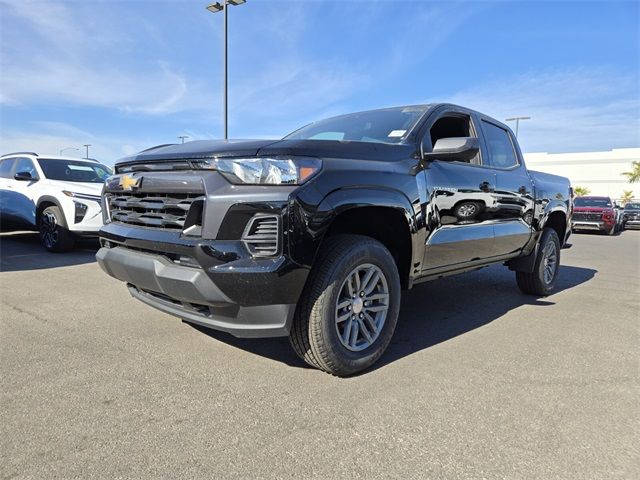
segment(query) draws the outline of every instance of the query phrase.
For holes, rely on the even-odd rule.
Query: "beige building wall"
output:
[[[635,199],[640,199],[640,183],[630,184],[622,173],[626,171],[632,171],[632,161],[640,161],[640,148],[624,148],[607,151],[553,154],[545,153],[535,153],[523,154],[528,168],[544,172],[568,177],[571,181],[572,186],[588,187],[591,195],[609,196],[614,199],[618,199],[622,194],[623,190],[633,190]]]

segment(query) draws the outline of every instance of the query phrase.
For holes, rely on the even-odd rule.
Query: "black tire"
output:
[[[386,248],[379,242],[369,237],[354,235],[337,235],[327,239],[316,261],[300,299],[289,338],[292,346],[298,355],[307,363],[326,372],[338,376],[347,376],[363,370],[374,364],[387,348],[396,326],[400,305],[401,290],[399,275],[394,259]],[[386,316],[382,325],[369,345],[358,351],[353,351],[343,343],[351,338],[351,323],[365,323],[354,316],[341,324],[337,318],[339,310],[338,299],[346,285],[347,279],[361,268],[372,267],[383,276],[388,292]],[[354,324],[356,333],[355,337],[359,337],[361,330]],[[352,313],[358,311],[349,304],[348,310]],[[338,324],[342,326],[344,333],[340,333]],[[345,323],[349,321],[349,334]],[[347,340],[341,340],[339,336],[346,336]],[[374,288],[381,288],[379,283]]]
[[[538,296],[546,296],[551,294],[554,290],[560,265],[560,244],[557,233],[552,228],[545,228],[539,241],[537,254],[534,266],[533,272],[516,272],[516,278],[518,286],[523,293]],[[545,259],[548,249],[554,249],[556,261],[553,269],[553,274],[550,280],[545,275],[545,270],[546,266]]]
[[[607,233],[607,235],[612,236],[616,234],[617,230],[617,226],[615,224]]]
[[[68,251],[72,249],[75,243],[75,239],[72,233],[68,230],[65,218],[59,207],[55,206],[49,206],[42,211],[38,220],[40,241],[44,248],[49,251],[58,253]]]

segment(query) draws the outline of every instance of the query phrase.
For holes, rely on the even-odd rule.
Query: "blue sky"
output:
[[[533,117],[520,125],[520,140],[525,151],[567,152],[640,146],[640,2],[606,1],[479,1],[341,0],[251,0],[229,11],[230,138],[277,138],[312,120],[351,111],[402,104],[450,101],[474,108],[500,119],[519,114]],[[161,143],[173,142],[183,133],[194,139],[221,138],[222,15],[206,12],[207,0],[84,0],[58,1],[0,0],[0,68],[1,152],[26,149],[56,154],[60,148],[92,143],[92,155],[109,163],[124,155]]]

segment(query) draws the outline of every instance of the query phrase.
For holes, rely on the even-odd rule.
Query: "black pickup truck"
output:
[[[103,203],[105,217],[97,259],[106,273],[125,282],[131,294],[144,303],[190,322],[244,337],[289,336],[294,350],[309,364],[338,376],[353,374],[373,364],[389,345],[398,317],[402,290],[423,282],[501,262],[516,272],[517,285],[527,294],[547,295],[553,291],[563,249],[571,232],[572,192],[568,179],[527,170],[516,139],[507,126],[480,113],[447,103],[381,109],[339,116],[309,124],[281,140],[199,141],[154,147],[119,161],[105,185]]]

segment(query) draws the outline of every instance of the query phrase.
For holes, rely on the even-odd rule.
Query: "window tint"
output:
[[[429,133],[431,140],[432,147],[434,147],[436,143],[439,139],[457,137],[469,137],[474,136],[471,129],[471,120],[469,116],[465,115],[456,115],[454,116],[444,116],[438,119],[431,127]],[[480,164],[480,152],[472,159],[467,161],[469,163],[476,164]]]
[[[408,106],[368,111],[344,115],[314,122],[292,133],[283,139],[288,140],[332,140],[355,141],[377,143],[400,143],[422,117],[428,106]]]
[[[12,167],[14,163],[15,159],[11,158],[12,159],[7,159],[0,161],[0,177],[5,178],[12,178]]]
[[[52,180],[58,180],[74,182],[99,183],[103,183],[111,173],[110,167],[94,162],[67,160],[62,160],[39,158],[38,162],[46,178]]]
[[[489,160],[490,165],[497,168],[509,168],[518,165],[513,146],[510,139],[508,132],[502,128],[485,121],[483,121],[483,128],[488,148]]]
[[[609,198],[599,197],[576,197],[574,201],[574,206],[579,207],[602,207],[600,208],[609,207],[613,207]]]
[[[37,178],[38,176],[37,172],[33,163],[30,159],[26,158],[18,158],[16,163],[15,170],[14,168],[15,173],[24,172],[29,172],[32,178]]]

